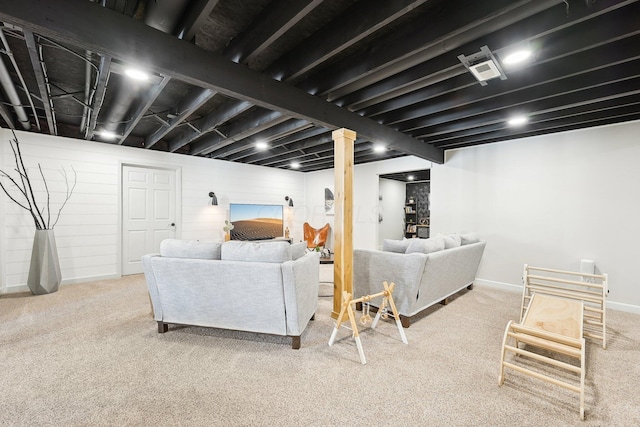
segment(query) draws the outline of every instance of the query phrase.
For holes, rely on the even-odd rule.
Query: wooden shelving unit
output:
[[[404,211],[405,213],[404,218],[405,226],[404,234],[406,238],[413,238],[417,237],[417,204],[414,202],[409,202],[405,204]]]

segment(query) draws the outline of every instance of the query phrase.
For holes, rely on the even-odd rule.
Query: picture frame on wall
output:
[[[335,216],[334,195],[333,190],[327,187],[324,190],[324,207],[325,215],[328,216]]]

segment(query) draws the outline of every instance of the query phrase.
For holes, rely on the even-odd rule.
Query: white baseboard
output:
[[[512,292],[522,293],[522,285],[516,285],[507,283],[488,280],[484,279],[476,278],[474,281],[474,285],[485,286],[489,287],[496,288]]]
[[[606,307],[610,309],[626,312],[638,314],[640,314],[640,306],[632,305],[623,303],[608,301],[606,301]]]
[[[474,285],[485,286],[505,290],[507,291],[521,293],[523,288],[522,285],[518,285],[501,282],[493,281],[484,279],[476,278],[474,281]],[[640,306],[606,300],[606,307],[609,309],[632,313],[640,314]]]
[[[84,277],[68,279],[62,279],[61,286],[80,283],[93,282],[103,280],[116,279],[121,277],[121,275],[115,274],[108,274],[110,275],[105,275]],[[25,292],[31,292],[27,284],[23,284],[19,285],[8,286],[5,293],[7,294]]]

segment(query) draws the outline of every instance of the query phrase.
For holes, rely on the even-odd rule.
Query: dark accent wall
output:
[[[421,219],[430,217],[430,207],[429,203],[430,193],[430,182],[420,182],[416,183],[406,183],[406,194],[407,200],[412,196],[417,202],[417,219],[419,225],[421,223]]]

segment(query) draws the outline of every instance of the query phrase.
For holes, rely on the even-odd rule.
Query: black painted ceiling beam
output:
[[[237,63],[248,63],[299,22],[318,6],[322,4],[323,0],[275,0],[264,11],[260,16],[256,18],[246,31],[234,38],[224,50],[224,56]]]
[[[103,104],[104,99],[106,94],[107,84],[110,74],[111,61],[112,59],[110,55],[101,54],[100,57],[100,61],[98,69],[98,74],[96,80],[95,92],[93,98],[93,102],[89,113],[90,115],[89,124],[85,133],[85,139],[90,140],[96,131],[97,119]]]
[[[624,121],[624,117],[630,117],[640,113],[639,107],[640,99],[635,102],[616,105],[607,108],[594,108],[590,105],[579,108],[567,109],[560,114],[556,112],[545,114],[537,114],[522,128],[529,132],[545,132],[556,129],[571,126],[587,127],[594,122],[614,117]],[[519,129],[511,129],[503,122],[484,128],[473,128],[481,130],[474,133],[470,133],[446,140],[437,140],[437,145],[447,150],[471,142],[477,143],[485,140],[510,136],[515,131],[523,131]],[[620,102],[616,98],[613,102]]]
[[[41,63],[35,38],[32,31],[24,28],[23,33],[36,80],[47,122],[49,131],[51,135],[57,135],[57,130],[53,110],[53,104],[47,87],[47,83]]]
[[[384,123],[397,125],[405,131],[412,130],[429,125],[438,116],[454,119],[476,114],[494,106],[502,106],[515,105],[545,96],[553,96],[568,90],[579,90],[584,86],[588,87],[599,81],[610,79],[614,76],[627,76],[635,74],[633,68],[629,65],[637,62],[640,57],[640,37],[633,37],[627,41],[630,51],[603,46],[598,49],[580,52],[574,56],[572,61],[565,61],[561,63],[530,67],[513,74],[510,79],[483,87],[475,86],[458,93],[451,93],[379,117]],[[482,107],[477,107],[478,102],[487,101]],[[635,50],[636,54],[631,53]]]
[[[426,0],[376,0],[375,5],[369,0],[363,0],[350,8],[338,18],[339,24],[333,24],[318,31],[291,52],[278,60],[268,68],[265,74],[273,76],[277,80],[292,80],[319,65],[331,56],[344,50],[370,35],[382,27],[422,4]],[[252,31],[256,28],[252,27],[236,38],[245,51],[245,55],[251,55],[251,49],[261,50],[258,41],[268,36],[269,32],[275,31],[275,27],[269,27],[271,30]],[[291,16],[295,20],[299,19],[295,13],[295,8],[301,6],[300,2],[285,2],[288,9],[282,17],[270,18],[271,21],[280,22],[284,16]],[[241,59],[242,55],[233,43],[225,50],[223,55],[236,62]],[[353,21],[353,16],[361,16],[364,21],[355,26],[343,23]],[[202,153],[209,151],[202,145],[205,143],[197,142],[198,150]],[[311,2],[303,11],[307,13],[315,6]],[[211,143],[218,142],[215,137],[205,137]],[[182,140],[182,145],[187,144]],[[251,42],[245,42],[248,38]],[[288,20],[286,26],[290,25]],[[176,146],[180,144],[173,142]],[[262,33],[262,37],[257,36]]]
[[[594,8],[573,8],[570,17],[558,12],[557,8],[549,9],[481,38],[474,40],[467,44],[427,62],[422,63],[395,75],[335,100],[335,104],[348,106],[351,111],[360,111],[369,117],[386,110],[380,108],[383,102],[436,83],[445,78],[453,78],[462,74],[468,75],[474,83],[475,81],[457,58],[459,52],[476,52],[486,45],[499,57],[502,51],[508,50],[514,41],[525,42],[542,47],[546,50],[551,48],[546,42],[554,32],[562,32],[565,37],[574,38],[578,36],[593,39],[593,32],[601,33],[602,29],[597,27],[598,23],[595,19],[609,12],[616,12],[611,18],[616,19],[620,13],[628,13],[628,8],[619,8],[620,3],[613,5],[607,3],[608,8],[599,3],[600,11]],[[580,32],[582,26],[589,25],[589,29]],[[555,43],[552,47],[558,48],[563,45]],[[617,26],[604,25],[611,30]],[[617,27],[618,34],[623,34],[622,29]],[[568,26],[573,27],[566,32]],[[630,24],[632,19],[626,19]],[[583,44],[589,44],[587,40]]]
[[[172,140],[169,145],[172,153],[211,132],[234,117],[252,108],[251,102],[232,99],[229,99],[220,106],[214,111],[198,120],[195,124],[198,131],[192,129],[183,131],[180,135]]]
[[[442,10],[434,11],[427,11],[429,26],[425,26],[425,20],[416,19],[389,35],[377,41],[375,50],[352,55],[345,61],[341,61],[329,67],[319,76],[301,84],[299,87],[310,93],[325,94],[330,93],[329,101],[336,99],[443,54],[474,39],[549,8],[563,4],[560,0],[528,1],[515,2],[507,0],[493,1],[489,11],[485,2],[471,2],[461,0],[442,2]],[[557,13],[564,13],[564,7],[559,7]],[[436,13],[444,17],[435,20]],[[459,31],[463,27],[467,31]]]
[[[494,97],[504,96],[512,92],[536,85],[551,84],[564,77],[580,74],[584,74],[599,67],[616,66],[622,61],[626,61],[640,54],[640,35],[624,38],[626,33],[605,34],[605,31],[592,30],[596,35],[590,45],[580,44],[579,40],[564,39],[561,44],[563,48],[548,48],[540,52],[541,57],[538,61],[519,69],[510,71],[508,80],[502,81],[495,80],[483,87],[478,84],[468,85],[464,76],[410,94],[387,103],[386,109],[393,109],[393,112],[375,116],[386,124],[393,124],[452,108],[458,109],[470,103]],[[430,99],[439,93],[446,94],[435,99]],[[567,55],[571,55],[571,61],[566,61]],[[464,92],[456,93],[454,92],[465,88]],[[458,88],[452,87],[459,84]]]
[[[302,131],[314,126],[305,120],[294,119],[290,119],[283,122],[255,134],[249,137],[239,141],[239,144],[229,145],[213,151],[209,153],[209,158],[222,158],[229,161],[229,156],[246,150],[254,148],[257,142],[261,142],[270,143],[271,141],[286,137],[294,133]]]
[[[219,0],[192,0],[184,15],[175,29],[174,34],[179,38],[188,41],[192,40],[203,25],[211,12],[219,2]]]
[[[189,94],[185,97],[177,108],[177,115],[169,120],[166,124],[162,124],[161,127],[145,139],[145,148],[151,148],[159,141],[188,118],[192,114],[217,93],[215,91],[208,89],[199,89]]]
[[[254,154],[243,159],[244,162],[251,163],[256,163],[264,165],[268,165],[271,159],[277,159],[278,162],[281,159],[289,157],[292,153],[297,151],[304,153],[309,149],[320,145],[334,142],[330,132],[325,131],[325,133],[300,140],[287,145],[281,145],[276,147],[272,147],[268,150]]]
[[[152,86],[149,90],[143,93],[140,100],[134,107],[131,119],[126,123],[123,130],[119,135],[118,144],[122,145],[136,126],[158,97],[170,81],[170,77],[163,77],[160,83]]]
[[[267,157],[273,153],[281,153],[285,146],[322,134],[331,134],[327,130],[323,128],[314,127],[309,129],[297,132],[291,135],[272,142],[268,150],[261,150],[253,148],[239,152],[227,157],[226,159],[232,161],[237,161],[250,162],[251,159],[259,159]]]
[[[280,81],[292,80],[308,72],[334,56],[374,33],[381,28],[426,2],[426,0],[360,0],[331,22],[330,25],[314,33],[299,46],[288,53],[265,71],[266,74]],[[355,16],[358,20],[358,25],[353,25]]]
[[[617,116],[611,116],[599,118],[595,118],[587,122],[573,123],[568,125],[548,126],[541,126],[538,128],[526,128],[510,133],[504,133],[499,136],[488,137],[481,139],[473,139],[459,142],[456,146],[450,148],[461,148],[478,145],[479,142],[485,144],[504,141],[514,139],[519,139],[528,137],[554,133],[564,132],[591,127],[601,126],[629,121],[640,120],[640,112],[635,111]]]
[[[636,81],[639,75],[640,58],[621,65],[616,66],[614,71],[606,68],[564,79],[560,82],[530,87],[504,95],[504,101],[498,97],[478,102],[460,109],[434,110],[439,112],[430,115],[426,115],[402,124],[402,129],[411,132],[419,138],[426,138],[433,129],[442,130],[442,126],[452,126],[448,122],[490,114],[502,115],[506,121],[508,115],[525,114],[536,109],[531,107],[536,103],[546,103],[552,106],[585,102],[613,94],[615,89],[624,95],[631,88],[638,88]]]
[[[290,119],[279,112],[265,109],[256,106],[252,111],[242,116],[240,120],[235,120],[219,128],[220,133],[212,133],[204,137],[199,139],[190,145],[189,153],[193,155],[206,155],[264,130]]]
[[[534,118],[538,114],[567,110],[586,105],[595,105],[599,103],[617,99],[621,101],[628,96],[634,96],[640,93],[640,75],[620,81],[615,82],[607,82],[579,91],[574,91],[553,97],[544,98],[537,101],[524,104],[520,107]],[[508,115],[504,112],[505,108],[479,114],[474,117],[464,120],[458,120],[457,126],[449,122],[446,126],[435,126],[430,129],[422,129],[422,136],[429,141],[430,130],[442,131],[447,126],[450,130],[465,128],[469,129],[477,127],[506,121]]]

